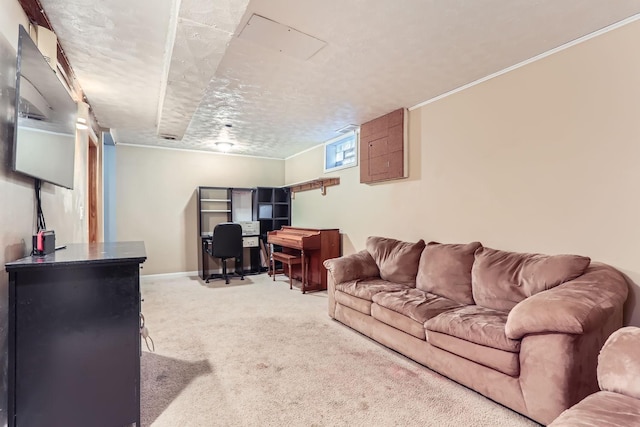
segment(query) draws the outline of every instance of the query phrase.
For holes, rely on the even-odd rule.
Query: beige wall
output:
[[[201,186],[210,186],[248,188],[259,186],[280,186],[284,184],[284,160],[279,160],[208,153],[116,145],[116,215],[117,241],[141,240],[145,242],[148,259],[143,266],[143,274],[153,274],[196,271],[198,251],[196,187]]]
[[[322,196],[319,189],[297,193],[292,203],[292,221],[294,226],[313,227],[340,228],[342,235],[342,249],[345,254],[351,253],[364,248],[365,239],[370,235],[394,236],[395,238],[411,240],[417,236],[415,227],[420,227],[419,209],[410,208],[416,199],[415,194],[421,192],[420,170],[419,121],[414,120],[416,113],[409,113],[409,140],[415,142],[409,148],[409,178],[382,184],[368,185],[360,184],[359,167],[354,167],[324,174],[323,169],[323,145],[288,159],[285,164],[285,183],[293,183],[319,177],[340,177],[340,185],[327,187],[325,196]]]
[[[35,218],[34,179],[11,172],[11,149],[13,138],[13,97],[10,90],[15,88],[15,67],[18,30],[18,24],[28,25],[27,19],[17,0],[0,0],[0,247],[0,266],[27,255],[31,249],[31,237],[35,230]],[[56,243],[84,242],[87,238],[86,216],[81,212],[86,205],[86,144],[81,143],[82,138],[78,138],[77,142],[74,184],[75,190],[69,190],[44,183],[42,189],[42,201],[47,227],[56,230]],[[1,369],[6,373],[7,337],[7,293],[8,277],[3,267],[0,276],[0,342]],[[6,425],[6,407],[7,389],[6,376],[2,376],[2,391],[0,395],[0,425]]]
[[[293,204],[292,218],[295,225],[339,227],[344,234],[344,253],[363,249],[367,235],[381,235],[409,240],[425,239],[452,242],[479,240],[488,246],[507,250],[550,253],[578,253],[611,264],[628,275],[634,283],[627,307],[626,322],[640,326],[640,229],[639,225],[640,153],[640,57],[637,53],[637,42],[640,38],[640,22],[635,22],[413,111],[410,115],[410,179],[373,186],[360,184],[356,167],[339,172],[341,185],[329,188],[324,198],[317,191],[298,194]],[[285,180],[292,183],[321,175],[322,149],[318,148],[287,160]]]
[[[0,261],[4,262],[26,255],[31,249],[30,237],[35,230],[35,206],[33,188],[33,179],[11,171],[11,148],[13,139],[13,100],[8,90],[15,87],[15,66],[18,37],[18,24],[28,27],[28,21],[18,2],[14,0],[0,0],[0,35],[3,39],[0,73],[0,89],[2,93],[0,111],[0,197],[3,207],[0,211],[0,244],[5,250],[0,253]],[[74,190],[69,190],[46,183],[42,185],[42,204],[48,228],[56,230],[56,243],[66,243],[85,242],[87,238],[86,206],[87,202],[87,130],[78,132],[76,142],[74,181]]]

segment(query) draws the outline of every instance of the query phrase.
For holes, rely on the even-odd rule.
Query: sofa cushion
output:
[[[426,339],[424,325],[406,316],[372,302],[371,309],[371,316],[375,319],[392,327],[415,337],[422,340]]]
[[[432,345],[446,351],[501,372],[512,377],[517,377],[520,373],[519,354],[477,344],[449,335],[432,331],[427,331],[426,336],[427,341]],[[373,307],[377,306],[373,303]]]
[[[371,315],[371,307],[372,303],[371,301],[356,297],[352,295],[347,294],[338,290],[336,290],[334,295],[336,303],[345,306],[349,307],[355,310],[367,315]]]
[[[508,313],[474,305],[451,310],[443,313],[427,321],[425,325],[428,332],[433,331],[459,338],[477,344],[514,353],[519,352],[520,348],[520,341],[507,338],[505,334],[505,326],[507,319]]]
[[[379,277],[379,270],[375,262],[370,253],[366,250],[361,251],[347,256],[325,260],[323,263],[324,267],[329,271],[335,283],[340,283],[361,278],[375,277]]]
[[[380,292],[401,290],[410,288],[410,286],[402,284],[389,282],[380,278],[370,278],[366,279],[359,279],[335,284],[335,289],[345,293],[368,301],[372,301],[372,297],[376,294]]]
[[[387,291],[378,293],[372,297],[372,301],[379,305],[408,317],[422,325],[428,320],[448,310],[463,307],[456,302],[438,295],[425,292],[415,288],[409,288],[397,291]]]
[[[507,252],[484,247],[477,250],[472,270],[472,283],[473,297],[477,305],[498,310],[510,310],[518,303],[528,297],[540,292],[554,287],[564,282],[575,279],[583,274],[589,265],[591,258],[574,255],[557,255],[553,256],[538,254]]]
[[[380,271],[380,278],[397,283],[407,284],[415,286],[417,272],[420,256],[425,246],[425,242],[422,239],[415,243],[404,242],[393,239],[378,237],[368,237],[366,244],[366,248],[375,261]]]
[[[570,408],[561,413],[559,417],[552,422],[548,427],[583,427],[588,426],[627,427],[640,425],[640,405],[637,399],[616,393],[605,391],[601,391],[588,396]]]
[[[430,242],[425,248],[421,255],[416,281],[417,288],[458,302],[462,304],[471,305],[475,304],[472,293],[471,272],[474,261],[474,252],[483,245],[479,242],[474,242],[466,244],[442,244],[435,242]]]
[[[600,352],[598,359],[597,373],[599,386],[603,390],[619,393],[638,399],[638,404],[640,407],[640,361],[637,360],[640,353],[640,328],[630,326],[619,329],[610,335]]]

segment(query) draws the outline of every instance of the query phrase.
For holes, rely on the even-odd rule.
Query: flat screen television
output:
[[[15,127],[13,149],[13,170],[72,190],[74,182],[74,171],[77,106],[60,80],[44,58],[24,27],[20,26],[17,58],[15,120]]]

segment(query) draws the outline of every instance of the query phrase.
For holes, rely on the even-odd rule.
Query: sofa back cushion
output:
[[[366,248],[375,261],[380,271],[380,277],[387,281],[415,286],[416,278],[420,256],[425,246],[425,242],[422,239],[415,243],[404,242],[394,239],[371,236],[367,239]]]
[[[471,272],[474,261],[474,252],[483,245],[479,242],[474,242],[466,244],[442,244],[435,242],[430,242],[423,251],[420,260],[416,281],[416,288],[444,297],[465,305],[475,304],[472,293]]]
[[[600,352],[598,359],[597,372],[598,382],[601,390],[617,393],[636,399],[640,399],[640,381],[637,380],[640,375],[640,363],[638,360],[638,355],[640,351],[640,328],[631,326],[619,329],[610,335]]]
[[[502,251],[484,247],[477,250],[472,270],[472,287],[474,299],[477,305],[498,310],[509,311],[519,302],[530,296],[581,276],[590,264],[590,258],[576,255],[551,255],[519,253]]]

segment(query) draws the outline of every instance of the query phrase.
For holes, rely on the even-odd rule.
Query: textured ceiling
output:
[[[89,8],[85,0],[43,0],[42,5],[50,19],[75,73],[92,106],[101,126],[128,129],[154,129],[156,122],[160,89],[163,78],[165,41],[170,19],[172,0],[137,1],[123,0],[95,1]]]
[[[209,82],[214,75],[238,24],[243,15],[249,0],[221,0],[213,1],[191,0],[181,0],[175,30],[175,37],[171,40],[172,31],[169,32],[169,44],[173,43],[170,57],[168,74],[164,90],[164,96],[160,98],[161,108],[158,120],[158,135],[172,136],[178,139],[182,138]]]
[[[215,151],[214,142],[222,138],[234,141],[233,153],[285,158],[336,136],[335,130],[350,123],[361,123],[400,107],[409,107],[523,61],[640,12],[640,0],[471,0],[348,0],[250,0],[207,1],[203,0],[113,0],[94,3],[90,8],[81,0],[41,0],[101,125],[113,129],[116,142]],[[308,60],[296,59],[271,48],[236,37],[254,13],[326,42],[325,46]],[[219,136],[226,123],[234,125],[225,137]],[[157,134],[175,134],[179,140],[165,140]]]

